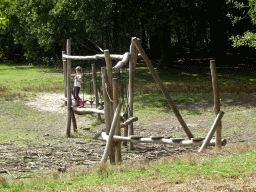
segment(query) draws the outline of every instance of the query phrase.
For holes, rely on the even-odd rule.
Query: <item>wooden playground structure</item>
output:
[[[167,90],[153,67],[151,62],[144,51],[140,43],[140,40],[135,37],[131,39],[130,51],[122,55],[111,55],[108,50],[104,50],[104,54],[99,54],[92,56],[71,56],[71,41],[67,39],[67,48],[66,52],[62,52],[63,66],[65,89],[65,100],[67,104],[67,114],[66,135],[70,137],[71,125],[72,121],[74,131],[77,131],[77,128],[75,114],[79,115],[92,114],[97,114],[99,118],[104,114],[105,122],[105,131],[101,134],[103,139],[106,140],[106,147],[101,162],[105,163],[109,156],[110,162],[112,164],[120,162],[122,160],[121,153],[121,144],[125,145],[129,143],[130,150],[134,149],[133,143],[152,143],[167,144],[177,146],[200,146],[199,153],[208,146],[215,146],[219,149],[227,143],[226,139],[222,139],[221,134],[222,127],[221,122],[224,112],[220,110],[220,99],[218,87],[218,78],[217,78],[215,61],[211,60],[210,65],[211,69],[214,98],[214,110],[216,117],[209,132],[205,138],[200,138],[194,137],[172,100]],[[134,82],[137,60],[138,57],[142,57],[144,60],[150,72],[166,99],[186,134],[189,139],[181,138],[165,138],[162,136],[157,136],[153,135],[148,138],[141,137],[143,136],[134,135],[133,124],[139,118],[133,116]],[[72,107],[71,78],[71,60],[95,60],[97,59],[105,59],[106,67],[101,67],[102,91],[97,85],[95,80],[96,76],[95,70],[95,66],[92,66],[92,76],[94,95],[95,101],[88,101],[95,104],[96,108],[84,108]],[[121,87],[118,87],[118,79],[113,77],[113,73],[118,71],[128,63],[129,61],[129,77],[126,113],[121,113],[121,108],[124,103],[120,102],[118,94]],[[104,109],[99,109],[99,101],[98,92],[102,92],[104,103]],[[113,68],[112,66],[112,59],[116,59],[120,60]],[[216,131],[216,139],[212,139],[212,138]],[[124,127],[123,136],[121,136],[122,130]]]

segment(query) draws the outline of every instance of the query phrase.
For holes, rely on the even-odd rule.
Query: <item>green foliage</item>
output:
[[[227,15],[232,21],[233,25],[234,25],[240,21],[241,21],[247,17],[248,14],[250,17],[251,22],[254,26],[256,23],[256,1],[254,0],[250,0],[245,2],[241,1],[236,1],[233,3],[235,8],[236,9],[239,11],[239,15],[238,12],[231,14],[233,13],[228,13]],[[232,46],[234,47],[247,46],[252,47],[256,47],[256,34],[254,28],[255,27],[253,27],[248,30],[243,32],[243,34],[233,35],[230,38],[233,42]],[[230,0],[226,2],[228,3],[232,3]]]
[[[248,31],[247,31],[242,35],[233,36],[230,38],[233,42],[233,46],[236,47],[245,46],[256,47],[256,33]]]

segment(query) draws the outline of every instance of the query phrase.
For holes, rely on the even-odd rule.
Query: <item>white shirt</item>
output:
[[[82,78],[81,74],[76,74],[76,77],[74,81],[74,87],[81,87],[81,83],[77,81],[77,79],[81,79]]]

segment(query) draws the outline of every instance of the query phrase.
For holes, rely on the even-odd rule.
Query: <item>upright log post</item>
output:
[[[113,138],[115,131],[117,120],[119,117],[120,119],[120,113],[122,105],[122,104],[120,101],[115,111],[114,117],[112,122],[111,124],[111,128],[110,130],[108,139],[106,145],[103,156],[102,155],[101,163],[106,163],[108,155],[109,155],[109,158],[110,157],[109,153],[110,151],[111,153],[111,145],[113,145]],[[110,163],[112,164],[115,162],[111,162],[111,158],[110,160]]]
[[[111,126],[112,120],[111,111],[112,107],[111,109],[112,102],[109,99],[108,94],[106,88],[108,88],[104,85],[110,84],[108,82],[107,72],[106,67],[102,67],[101,69],[102,81],[102,88],[103,92],[104,106],[105,124],[106,126],[106,134],[109,134]],[[114,148],[112,144],[109,144],[111,149],[109,154],[110,160],[111,163],[115,163],[115,155]]]
[[[99,107],[99,100],[97,88],[97,78],[96,80],[97,76],[95,64],[92,64],[92,72],[93,82],[93,86],[95,98],[96,109],[97,108]],[[98,117],[99,121],[101,119],[101,115],[99,114],[98,113]]]
[[[72,109],[71,110],[71,118],[73,127],[73,131],[76,132],[77,132],[77,125],[75,117],[75,115]]]
[[[220,110],[220,96],[218,82],[218,76],[217,76],[215,60],[211,60],[210,62],[211,74],[212,78],[212,82],[214,98],[214,111],[216,117],[219,114]],[[218,125],[216,132],[216,147],[219,149],[221,149],[221,137],[222,137],[221,133],[222,129],[222,126],[221,121]]]
[[[111,99],[113,102],[113,97],[112,93],[113,95],[112,80],[113,76],[112,67],[112,62],[110,56],[109,50],[104,50],[105,60],[106,64],[107,76],[107,80],[108,84],[107,82],[108,87],[107,88],[108,94],[110,101],[109,105],[110,107],[110,117],[112,121],[113,118],[113,112],[114,114],[113,103],[112,104]]]
[[[64,82],[64,96],[66,99],[67,95],[67,60],[65,59],[63,59],[63,68]],[[66,52],[64,51],[62,51],[62,55],[66,54]],[[64,103],[67,104],[67,102]]]
[[[71,109],[72,111],[71,107],[72,103],[71,96],[71,61],[69,58],[67,61],[67,79],[66,77],[67,81],[67,119],[66,130],[66,134],[69,138],[70,136],[71,119]],[[71,55],[71,41],[69,38],[67,41],[67,55]]]
[[[105,84],[107,84],[107,74],[106,67],[102,67],[101,69],[102,85],[103,94],[104,106],[105,123],[106,129],[106,133],[108,136],[110,129],[111,123],[110,110],[110,106],[109,102],[110,104],[109,98],[108,98]]]
[[[194,137],[187,126],[181,115],[171,99],[169,94],[167,90],[162,82],[160,78],[154,69],[151,62],[144,51],[139,42],[135,37],[134,42],[138,50],[141,54],[142,57],[146,63],[148,68],[156,82],[160,88],[167,101],[169,105],[172,109],[176,116],[178,120],[182,126],[188,137],[190,139]]]
[[[127,137],[128,135],[128,126],[127,124],[124,128],[124,137]],[[123,141],[122,144],[123,146],[127,146],[127,142],[125,141]]]
[[[118,80],[117,78],[113,78],[113,108],[116,109],[117,109],[117,107],[119,100],[119,96],[118,92],[119,94],[118,85]],[[115,146],[115,161],[116,163],[121,162],[122,158],[121,160],[121,141],[116,141]],[[116,122],[115,127],[116,125],[115,130],[115,135],[120,136],[121,136],[121,131],[120,120],[120,116],[118,116]]]
[[[128,100],[128,118],[133,117],[133,106],[134,88],[134,84],[135,74],[137,59],[137,51],[134,43],[135,37],[133,37],[131,41],[130,50],[129,68],[129,83],[128,87],[129,91]],[[133,123],[129,125],[128,126],[128,135],[134,135]],[[130,150],[133,150],[133,144],[131,141],[129,146]]]

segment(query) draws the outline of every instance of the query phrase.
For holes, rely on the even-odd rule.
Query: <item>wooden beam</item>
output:
[[[135,44],[139,52],[140,52],[142,57],[146,63],[148,68],[156,82],[160,88],[167,101],[169,105],[172,109],[176,116],[178,120],[182,126],[188,137],[190,139],[194,137],[190,131],[188,127],[182,117],[172,100],[167,90],[162,82],[160,78],[153,67],[152,63],[151,62],[144,51],[137,39],[135,37],[134,42]]]
[[[81,115],[92,114],[97,114],[104,115],[104,110],[100,110],[95,108],[86,108],[72,107],[72,111],[73,110],[75,114]]]
[[[111,127],[107,141],[103,156],[102,155],[101,163],[106,163],[108,155],[109,155],[110,150],[111,146],[113,143],[113,138],[115,131],[117,120],[119,117],[120,112],[121,110],[122,104],[120,101],[116,109],[113,120],[111,126]],[[112,161],[111,163],[113,163]],[[110,159],[111,161],[111,158]]]
[[[129,52],[128,52],[124,54],[122,60],[117,63],[113,68],[113,72],[117,72],[119,70],[123,67],[125,66],[129,59]]]
[[[167,139],[161,138],[163,139],[158,139],[144,138],[132,139],[132,136],[125,137],[113,135],[113,140],[124,141],[129,142],[131,141],[135,143],[148,143],[165,144],[169,144],[175,146],[201,146],[204,140],[199,141],[187,140],[183,140],[178,142],[171,139]],[[108,140],[109,135],[108,137],[105,132],[102,132],[101,135],[104,140]],[[209,142],[208,146],[215,146],[216,140],[214,139]],[[227,144],[227,140],[223,138],[221,143],[223,147],[224,146]]]
[[[75,116],[73,110],[71,110],[71,118],[73,126],[73,131],[76,132],[77,132],[77,125]]]
[[[108,80],[107,79],[107,74],[106,67],[102,67],[101,69],[102,85],[103,94],[104,104],[105,123],[106,129],[106,133],[109,134],[111,124],[110,107],[110,101],[107,94],[105,84],[106,84]]]
[[[131,40],[130,51],[129,68],[129,77],[128,94],[128,118],[129,118],[133,117],[133,106],[134,90],[135,72],[136,68],[137,58],[137,50],[135,46],[134,40],[137,38],[133,37]],[[134,135],[133,122],[131,122],[128,126],[128,135]],[[134,149],[133,145],[131,141],[129,147],[131,151],[132,150]]]
[[[66,130],[66,134],[69,138],[70,136],[71,119],[71,107],[72,103],[71,96],[71,61],[69,58],[67,61],[67,119]],[[67,55],[71,55],[71,41],[69,38],[67,41]]]
[[[215,115],[216,117],[219,113],[220,111],[220,95],[218,83],[218,76],[216,71],[216,67],[215,60],[211,60],[210,62],[211,74],[212,78],[212,82],[214,98],[214,109]],[[222,126],[221,121],[218,125],[216,132],[216,147],[219,149],[221,149],[221,137]]]
[[[220,111],[215,120],[205,140],[204,140],[202,145],[198,152],[200,152],[205,149],[212,138],[214,133],[218,127],[220,122],[221,122],[221,118],[223,117],[224,113],[223,111]],[[218,142],[216,139],[216,143]],[[221,145],[221,142],[220,143]]]
[[[128,118],[125,122],[121,123],[121,128],[124,128],[128,125],[134,122],[138,121],[138,117],[130,117],[132,118]],[[127,135],[126,134],[126,136],[127,136]]]
[[[113,78],[113,108],[116,109],[118,105],[119,99],[119,97],[118,82],[117,78]],[[115,162],[117,163],[121,162],[122,158],[121,157],[121,143],[120,141],[115,143]],[[121,136],[120,118],[120,114],[119,117],[118,116],[116,122],[115,127],[116,125],[115,131],[115,135]]]
[[[93,87],[95,99],[96,108],[100,107],[99,106],[99,100],[97,88],[97,81],[96,79],[97,77],[95,64],[92,64],[92,71],[93,83]],[[98,120],[102,119],[101,118],[101,116],[99,113],[98,115]]]
[[[89,60],[104,59],[105,57],[105,55],[103,54],[97,54],[93,56],[74,56],[63,54],[62,58],[65,59],[81,60]],[[118,60],[123,59],[124,55],[120,55],[112,54],[110,56],[111,59],[116,59]]]
[[[64,82],[64,97],[67,97],[67,60],[64,60],[63,58],[63,68]],[[62,51],[62,55],[66,54],[65,53],[65,51]],[[65,104],[67,104],[66,101]]]

